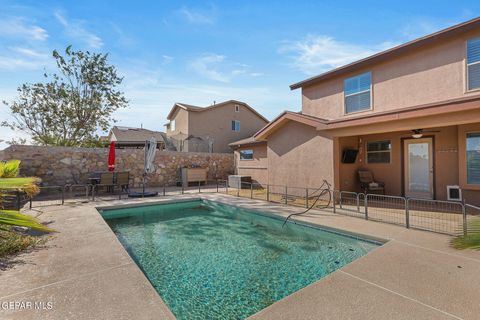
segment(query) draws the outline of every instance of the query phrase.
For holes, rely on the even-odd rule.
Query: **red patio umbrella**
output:
[[[113,140],[110,144],[110,147],[108,157],[108,171],[114,171],[115,167],[115,143]]]

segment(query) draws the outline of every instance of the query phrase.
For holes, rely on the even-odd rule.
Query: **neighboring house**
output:
[[[157,142],[157,148],[161,150],[165,149],[165,144],[166,138],[165,133],[156,131],[149,130],[141,128],[128,127],[122,126],[114,126],[110,131],[108,137],[108,141],[114,141],[117,148],[142,148],[145,146],[145,142],[151,138],[155,138]]]
[[[257,141],[252,137],[247,138],[231,143],[230,146],[234,151],[234,158],[236,171],[235,174],[240,175],[250,176],[253,182],[263,185],[268,184],[268,178],[267,147],[267,141]]]
[[[447,186],[460,186],[463,197],[469,203],[480,204],[480,17],[393,48],[292,85],[291,89],[302,89],[302,109],[300,113],[284,112],[254,135],[255,141],[264,141],[263,150],[257,153],[267,153],[266,168],[269,184],[297,187],[319,187],[324,179],[330,181],[337,190],[360,191],[358,171],[364,169],[371,171],[377,180],[385,182],[385,194],[446,200],[450,198],[447,192]],[[252,149],[251,145],[238,143],[237,151]]]
[[[243,102],[231,100],[205,107],[201,107],[189,105],[181,103],[175,103],[170,112],[167,118],[170,122],[166,124],[166,135],[173,140],[176,146],[178,151],[203,152],[215,152],[226,153],[231,152],[228,143],[252,136],[257,131],[268,123],[269,121],[247,104]]]

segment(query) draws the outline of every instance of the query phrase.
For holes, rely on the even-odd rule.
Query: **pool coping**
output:
[[[325,211],[316,210],[304,216],[295,217],[295,222],[312,226],[340,230],[342,234],[348,233],[387,241],[385,244],[304,288],[258,312],[252,318],[270,319],[339,318],[384,318],[389,311],[386,306],[393,310],[398,307],[401,312],[414,312],[410,318],[420,315],[434,319],[468,319],[470,315],[480,313],[480,307],[468,299],[473,294],[470,285],[475,285],[473,293],[480,293],[476,268],[480,267],[480,252],[457,252],[447,246],[449,237],[340,215]],[[26,263],[0,274],[0,292],[8,292],[0,297],[0,302],[9,299],[44,299],[48,297],[55,301],[56,308],[45,313],[47,319],[63,319],[74,315],[86,319],[102,318],[107,319],[144,319],[159,318],[174,319],[173,315],[146,277],[130,256],[103,218],[98,210],[199,200],[207,200],[258,212],[259,207],[262,213],[276,211],[279,219],[302,208],[212,193],[198,195],[189,195],[151,199],[119,200],[42,209],[41,220],[54,219],[52,226],[61,232],[52,241],[52,247],[25,255]],[[404,289],[401,284],[413,281],[408,277],[415,272],[427,278],[430,273],[435,274],[436,270],[418,270],[415,259],[417,251],[423,256],[428,256],[432,265],[452,266],[463,265],[463,269],[453,269],[448,272],[460,272],[466,279],[459,288],[444,275],[436,290],[422,296],[418,291],[430,283]],[[395,266],[386,262],[397,259],[406,273],[391,275],[383,275],[384,279],[362,273],[362,267],[371,270],[370,263],[383,257],[382,264],[376,266],[378,275],[384,268]],[[40,311],[28,310],[4,310],[0,309],[0,314],[12,319],[37,319]],[[345,283],[351,284],[340,294],[347,296],[358,287],[367,286],[350,301],[334,294]],[[443,292],[463,299],[446,305],[442,304]],[[61,257],[68,251],[74,252],[76,259],[72,262],[70,257]],[[406,319],[400,314],[388,314],[391,319]],[[96,297],[101,301],[100,305],[92,305],[91,297]],[[56,263],[68,267],[65,272],[52,264]],[[389,282],[393,276],[406,278],[401,281]],[[82,258],[91,260],[94,264],[84,264]],[[399,250],[402,255],[397,257],[391,253]],[[355,311],[354,316],[345,313],[351,309]],[[91,281],[91,287],[84,287],[87,280]],[[91,226],[91,230],[84,231],[85,226]],[[373,299],[368,293],[375,290]],[[318,301],[329,301],[324,306]],[[363,310],[362,305],[368,305],[368,310]],[[102,242],[102,246],[98,245],[97,238]],[[84,225],[76,226],[78,220]],[[343,302],[341,306],[335,304],[339,301]]]

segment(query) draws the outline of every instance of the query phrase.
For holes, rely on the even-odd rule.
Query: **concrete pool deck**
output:
[[[450,248],[448,244],[450,237],[432,233],[335,214],[330,211],[312,211],[296,220],[388,240],[384,245],[303,289],[275,303],[250,318],[255,319],[478,319],[480,315],[480,251],[460,251]],[[284,216],[303,209],[214,193],[197,195],[170,196],[144,199],[117,200],[41,208],[41,221],[52,221],[51,226],[58,231],[45,247],[19,256],[12,268],[0,272],[0,319],[174,319],[173,315],[101,217],[96,208],[101,207],[203,198]],[[44,303],[44,311],[26,307],[9,308],[6,302]],[[47,302],[53,303],[49,310]],[[36,209],[32,214],[40,213]]]

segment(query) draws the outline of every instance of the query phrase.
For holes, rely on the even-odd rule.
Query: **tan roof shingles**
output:
[[[253,108],[247,104],[247,103],[235,100],[230,100],[215,104],[205,107],[201,107],[187,104],[183,103],[175,103],[168,115],[166,119],[171,120],[177,108],[182,108],[188,111],[201,112],[209,110],[229,104],[229,103],[240,104],[244,106],[268,124],[268,120]]]
[[[118,143],[135,142],[144,142],[152,137],[153,137],[159,142],[164,142],[164,133],[141,128],[123,127],[113,126],[112,131],[116,138]]]

